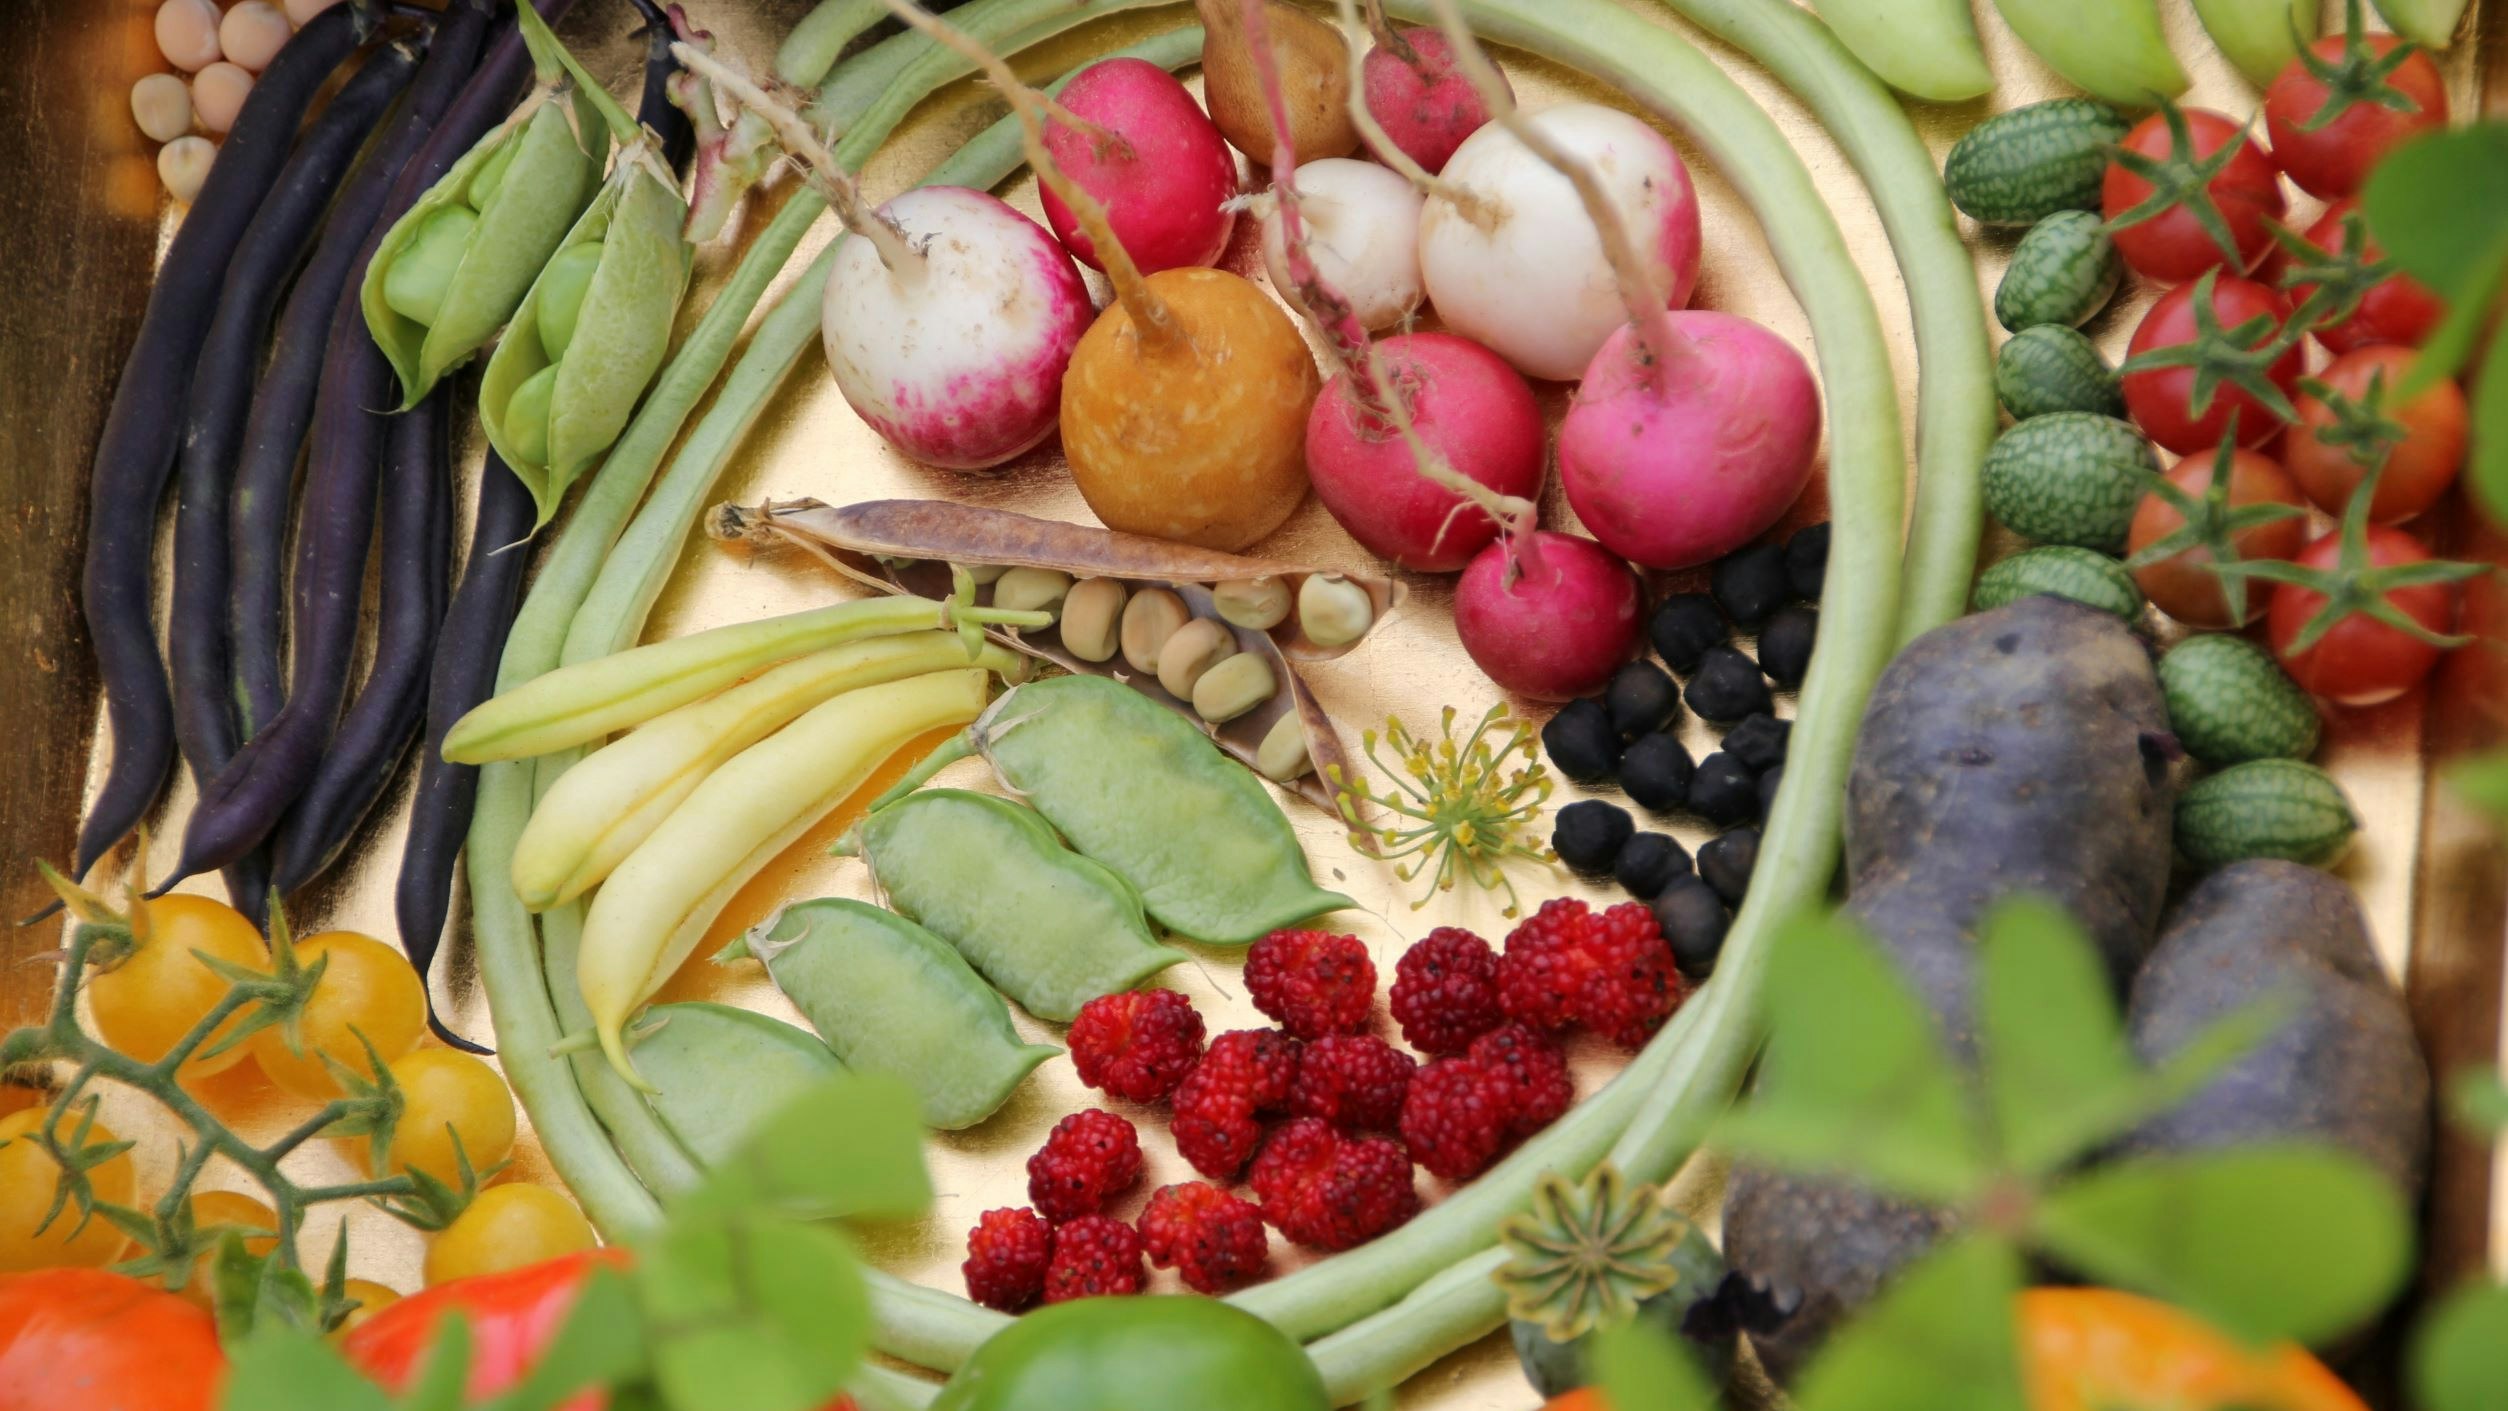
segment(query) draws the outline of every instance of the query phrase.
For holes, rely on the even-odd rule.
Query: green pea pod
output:
[[[675,319],[689,282],[693,250],[681,237],[688,204],[649,146],[640,142],[624,150],[615,171],[533,283],[489,361],[480,388],[480,416],[490,441],[535,497],[539,525],[552,518],[569,484],[613,445],[667,353]],[[553,369],[545,406],[517,391]]]
[[[632,1050],[639,1068],[655,1089],[648,1100],[669,1131],[697,1162],[710,1167],[733,1155],[758,1126],[801,1093],[845,1069],[827,1044],[793,1024],[737,1007],[707,1002],[682,1002],[651,1007]]]
[[[1089,675],[1067,675],[1023,685],[1004,695],[962,735],[929,757],[875,803],[875,809],[904,796],[949,762],[982,753],[1000,778],[1086,856],[1103,864],[1137,889],[1150,915],[1175,933],[1213,945],[1245,945],[1275,929],[1356,904],[1349,897],[1316,887],[1292,826],[1254,774],[1221,753],[1202,730],[1120,681]]]
[[[933,788],[910,795],[868,817],[848,842],[867,859],[891,906],[948,941],[992,984],[1037,1018],[1068,1023],[1091,998],[1130,988],[1186,956],[1155,941],[1139,893],[1112,870],[1065,848],[1049,824],[1033,810],[990,795]]]
[[[472,148],[395,222],[376,247],[359,293],[370,332],[400,377],[406,410],[420,402],[443,376],[475,355],[510,321],[538,275],[598,191],[608,151],[607,126],[594,98],[550,56],[541,62],[541,83],[514,114]]]
[[[859,901],[821,899],[791,905],[717,954],[718,963],[755,957],[842,1060],[855,1069],[893,1073],[915,1089],[927,1124],[947,1131],[971,1127],[996,1111],[1028,1073],[1061,1049],[1021,1041],[1003,1001],[950,945],[915,923]]]

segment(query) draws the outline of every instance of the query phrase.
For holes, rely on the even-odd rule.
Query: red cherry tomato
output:
[[[2205,159],[2236,140],[2240,147],[2218,171],[2176,205],[2115,232],[2114,240],[2125,262],[2136,271],[2157,280],[2176,284],[2225,264],[2226,254],[2196,213],[2196,203],[2208,200],[2219,212],[2237,252],[2232,274],[2253,269],[2271,243],[2267,218],[2279,218],[2286,206],[2270,156],[2231,119],[2208,110],[2188,109],[2181,112],[2192,148],[2182,150],[2163,113],[2146,118],[2128,133],[2119,150],[2153,161],[2178,164]],[[2112,222],[2153,196],[2154,184],[2122,160],[2111,160],[2102,181],[2102,212]]]
[[[2354,311],[2337,322],[2318,326],[2313,335],[2328,349],[2339,354],[2379,343],[2418,347],[2437,326],[2444,312],[2442,304],[2425,286],[2397,270],[2364,290]],[[2352,231],[2345,221],[2358,210],[2356,197],[2333,203],[2305,234],[2306,243],[2330,255],[2343,256]],[[2356,247],[2348,251],[2349,258],[2365,268],[2382,262],[2386,256],[2362,225],[2358,230]],[[2289,286],[2293,301],[2305,301],[2317,285],[2303,281]]]
[[[2429,56],[2415,47],[2381,78],[2385,93],[2355,97],[2326,117],[2331,90],[2324,74],[2349,72],[2364,81],[2402,42],[2390,34],[2330,35],[2313,42],[2306,56],[2294,57],[2266,89],[2263,108],[2274,156],[2283,171],[2303,190],[2328,200],[2357,194],[2375,162],[2400,142],[2420,132],[2445,127],[2449,110],[2441,74]],[[2408,106],[2391,108],[2382,98]]]
[[[216,1402],[225,1365],[212,1316],[193,1303],[139,1280],[95,1269],[57,1268],[0,1277],[0,1411],[208,1411]]]
[[[2392,396],[2413,365],[2414,351],[2399,347],[2366,347],[2340,356],[2313,382],[2354,406],[2364,403],[2374,380],[2384,389],[2375,415],[2398,426],[2403,434],[2389,451],[2369,512],[2374,523],[2396,523],[2427,511],[2454,483],[2466,457],[2469,415],[2466,397],[2454,381],[2443,379],[2407,402]],[[2310,500],[2328,512],[2339,514],[2364,473],[2344,439],[2346,417],[2326,398],[2311,391],[2297,399],[2298,420],[2286,446],[2288,468]],[[2362,407],[2353,416],[2369,415]]]
[[[2243,616],[2234,618],[2220,577],[2209,569],[2215,555],[2198,543],[2136,568],[2133,574],[2147,597],[2165,614],[2189,626],[2218,630],[2240,625],[2263,613],[2271,591],[2267,585],[2253,584],[2246,591]],[[2224,511],[2265,504],[2301,506],[2301,492],[2281,466],[2262,454],[2238,449],[2232,453]],[[2305,516],[2296,514],[2243,528],[2227,536],[2238,560],[2288,559],[2302,547],[2307,531]],[[2169,498],[2155,491],[2144,496],[2131,522],[2127,548],[2132,556],[2171,538],[2186,525],[2186,518]],[[2180,460],[2166,475],[2171,484],[2202,506],[2211,486],[2217,450],[2197,452]]]
[[[2285,583],[2274,587],[2266,628],[2275,653],[2294,681],[2314,694],[2344,705],[2371,705],[2399,696],[2420,682],[2442,654],[2442,649],[2357,611],[2345,615],[2306,650],[2294,650],[2296,640],[2328,601],[2324,594],[2309,588]],[[2458,592],[2450,583],[2395,588],[2385,596],[2395,608],[2433,633],[2449,631]],[[2365,532],[2369,568],[2428,561],[2430,554],[2406,532],[2374,525]],[[2341,537],[2337,532],[2312,541],[2293,561],[2302,567],[2331,570],[2339,563]]]
[[[2163,366],[2125,372],[2121,382],[2128,413],[2157,444],[2184,455],[2216,446],[2232,415],[2236,415],[2239,444],[2252,447],[2269,442],[2281,429],[2280,417],[2249,390],[2226,378],[2217,383],[2209,405],[2198,414],[2193,405],[2198,374],[2187,366]],[[2278,334],[2291,309],[2281,294],[2255,281],[2224,275],[2213,281],[2208,308],[2218,328],[2226,333],[2262,316],[2271,323],[2241,344],[2255,349]],[[2172,289],[2151,307],[2129,341],[2128,358],[2196,343],[2200,326],[2196,297],[2205,288],[2200,282]],[[2303,356],[2297,343],[2256,372],[2287,397],[2299,377]]]

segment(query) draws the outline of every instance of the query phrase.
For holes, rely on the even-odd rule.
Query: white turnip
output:
[[[1424,295],[1417,258],[1417,232],[1423,197],[1400,175],[1373,163],[1343,157],[1298,164],[1295,177],[1310,252],[1322,277],[1345,296],[1362,327],[1373,333],[1401,324],[1416,310]],[[1313,314],[1302,301],[1287,262],[1279,201],[1267,196],[1261,232],[1263,254],[1275,287],[1301,313]]]

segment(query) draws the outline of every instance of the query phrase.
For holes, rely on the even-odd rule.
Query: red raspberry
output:
[[[1580,1021],[1623,1047],[1639,1047],[1686,994],[1651,910],[1642,903],[1622,903],[1596,915],[1580,899],[1558,898],[1548,902],[1510,935],[1496,975],[1501,1007],[1510,1019],[1544,1031],[1556,1031]]]
[[[1226,1032],[1213,1041],[1197,1070],[1210,1069],[1215,1080],[1240,1093],[1255,1114],[1271,1114],[1287,1109],[1300,1063],[1301,1044],[1277,1029],[1252,1029]]]
[[[1304,1245],[1320,1245],[1326,1218],[1315,1190],[1330,1174],[1343,1140],[1321,1119],[1301,1116],[1275,1129],[1257,1156],[1247,1179],[1259,1198],[1264,1217],[1292,1241]]]
[[[1308,1045],[1301,1057],[1289,1106],[1297,1115],[1321,1118],[1343,1132],[1391,1131],[1399,1121],[1403,1101],[1417,1062],[1382,1039],[1371,1035],[1329,1035]]]
[[[1088,1001],[1068,1030],[1067,1043],[1083,1084],[1135,1102],[1152,1103],[1166,1099],[1203,1054],[1204,1022],[1187,997],[1173,990],[1153,989],[1108,994]]]
[[[1466,1058],[1443,1058],[1426,1065],[1413,1079],[1400,1121],[1400,1132],[1414,1160],[1434,1175],[1451,1180],[1469,1179],[1484,1170],[1507,1144],[1516,1109],[1514,1086],[1511,1077]]]
[[[1438,1056],[1461,1052],[1473,1039],[1502,1023],[1496,980],[1499,958],[1486,941],[1461,928],[1440,927],[1407,949],[1397,963],[1396,978],[1390,993],[1390,1008],[1406,1042],[1422,1053]]]
[[[1143,1266],[1141,1237],[1130,1225],[1103,1215],[1085,1215],[1057,1228],[1054,1249],[1046,1274],[1043,1300],[1049,1304],[1090,1296],[1141,1293],[1148,1278]]]
[[[1177,1089],[1171,1131],[1179,1152],[1197,1172],[1216,1180],[1234,1181],[1262,1137],[1262,1128],[1242,1096],[1203,1082],[1199,1068]]]
[[[1510,1134],[1519,1138],[1541,1129],[1562,1115],[1575,1100],[1574,1084],[1563,1048],[1540,1032],[1520,1024],[1508,1024],[1485,1034],[1470,1045],[1467,1060],[1508,1078],[1514,1103]]]
[[[1017,1312],[1034,1302],[1043,1291],[1054,1244],[1054,1229],[1040,1216],[1028,1208],[1002,1208],[984,1212],[968,1237],[968,1256],[961,1266],[969,1296],[977,1303],[1002,1312]]]
[[[1187,1286],[1204,1294],[1223,1294],[1250,1281],[1260,1273],[1268,1259],[1268,1238],[1259,1209],[1252,1204],[1204,1182],[1189,1182],[1162,1187],[1153,1194],[1138,1223],[1145,1247],[1155,1266],[1177,1268]]]
[[[1294,1243],[1331,1252],[1348,1249],[1406,1221],[1419,1207],[1409,1159],[1399,1144],[1386,1139],[1345,1140],[1318,1118],[1297,1118],[1277,1129],[1256,1159],[1250,1180],[1262,1202],[1264,1217]]]
[[[1244,977],[1256,1007],[1299,1039],[1312,1040],[1333,1033],[1359,1033],[1368,1026],[1376,988],[1375,969],[1364,944],[1352,936],[1284,928],[1254,942],[1246,957]]]
[[[1143,1162],[1137,1132],[1130,1121],[1100,1109],[1087,1109],[1063,1118],[1028,1164],[1030,1202],[1056,1226],[1098,1213],[1109,1199],[1130,1187],[1140,1177]]]

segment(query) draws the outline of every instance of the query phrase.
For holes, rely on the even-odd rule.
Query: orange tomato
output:
[[[462,1158],[466,1158],[474,1175],[484,1181],[492,1168],[510,1156],[516,1134],[515,1104],[500,1074],[478,1058],[451,1048],[424,1047],[390,1062],[389,1069],[402,1091],[405,1107],[390,1148],[389,1167],[393,1173],[416,1168],[458,1190]]]
[[[237,910],[211,898],[175,893],[145,903],[147,941],[110,969],[96,971],[87,983],[87,996],[98,1035],[111,1046],[146,1063],[160,1059],[226,995],[231,984],[202,962],[203,955],[253,970],[267,968],[267,951],[259,931]],[[185,1078],[203,1077],[229,1068],[245,1059],[247,1045],[239,1044],[214,1055],[193,1058],[182,1068]],[[230,1031],[244,1018],[240,1012],[221,1026],[220,1036]]]
[[[593,1249],[598,1239],[586,1219],[567,1197],[548,1187],[522,1182],[486,1188],[431,1242],[424,1260],[425,1281],[429,1286],[500,1273]]]
[[[2410,373],[2416,352],[2397,346],[2370,346],[2340,355],[2319,377],[2328,389],[2354,401],[2365,401],[2372,381],[2382,381],[2386,394],[2381,414],[2403,430],[2389,453],[2371,505],[2371,519],[2377,524],[2391,524],[2415,517],[2434,506],[2456,482],[2469,444],[2469,405],[2456,382],[2443,378],[2407,402],[2391,395]],[[2325,441],[2321,434],[2339,422],[2329,401],[2312,392],[2304,392],[2294,400],[2299,421],[2288,432],[2286,459],[2290,475],[2319,507],[2338,517],[2365,473],[2347,447]]]
[[[425,994],[417,975],[398,951],[373,937],[351,932],[328,932],[305,937],[294,944],[299,963],[309,967],[320,957],[326,965],[300,1020],[302,1052],[290,1052],[282,1025],[255,1032],[249,1046],[265,1074],[281,1089],[307,1101],[324,1102],[344,1095],[322,1059],[323,1053],[355,1071],[372,1075],[361,1035],[386,1065],[416,1049],[425,1025]]]
[[[251,1195],[231,1191],[215,1190],[193,1192],[188,1201],[196,1234],[207,1235],[220,1228],[271,1232],[267,1238],[245,1237],[242,1242],[246,1251],[261,1256],[276,1246],[277,1215],[268,1205]],[[215,1249],[213,1245],[196,1260],[181,1294],[204,1307],[214,1306],[213,1279]]]
[[[213,1318],[194,1304],[138,1280],[98,1270],[63,1268],[0,1277],[0,1411],[211,1411],[224,1365]]]
[[[2152,603],[2174,619],[2191,626],[2221,630],[2235,626],[2220,578],[2211,571],[2212,552],[2198,545],[2135,568],[2134,577]],[[2241,449],[2232,451],[2225,506],[2231,510],[2262,504],[2304,507],[2300,490],[2280,464],[2259,453]],[[2295,515],[2251,526],[2228,537],[2240,560],[2290,559],[2308,540],[2306,517]],[[2184,528],[2185,518],[2165,496],[2147,493],[2130,521],[2128,553],[2137,554]],[[2170,483],[2200,504],[2209,493],[2218,448],[2184,456],[2166,475]],[[2269,602],[2271,585],[2252,582],[2245,596],[2246,621],[2263,615]]]
[[[81,1224],[77,1210],[67,1207],[37,1234],[54,1196],[61,1169],[37,1138],[49,1109],[29,1108],[0,1119],[0,1274],[65,1266],[101,1267],[120,1257],[129,1240],[122,1230],[98,1214]],[[132,1205],[136,1175],[127,1151],[90,1169],[87,1175],[96,1198],[109,1204]],[[118,1140],[100,1121],[89,1128],[85,1140],[93,1146]],[[61,1129],[64,1146],[76,1130],[77,1116],[65,1116]]]
[[[344,1296],[356,1305],[347,1315],[337,1332],[337,1336],[344,1336],[401,1300],[402,1295],[396,1290],[371,1280],[351,1278],[344,1281]]]
[[[2020,1349],[2030,1411],[2368,1411],[2364,1402],[2308,1352],[2287,1344],[2260,1351],[2248,1349],[2184,1311],[2157,1301],[2114,1290],[2087,1288],[2043,1288],[2024,1291],[2018,1303]]]

